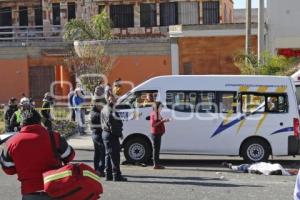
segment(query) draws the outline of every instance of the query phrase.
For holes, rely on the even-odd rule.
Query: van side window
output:
[[[138,108],[151,107],[152,105],[156,100],[158,93],[158,91],[156,90],[151,90],[147,91],[138,91],[134,93],[129,94],[119,105],[119,107],[122,107],[122,105],[126,105],[126,109],[133,108]]]
[[[218,92],[219,100],[219,109],[221,113],[236,113],[237,109],[237,104],[236,93],[234,92]]]
[[[218,110],[217,105],[216,92],[208,91],[203,91],[198,93],[198,99],[197,112],[204,113],[208,113],[206,112],[212,113],[216,113]]]
[[[278,113],[284,113],[288,112],[288,106],[286,98],[286,96],[282,95],[269,95],[267,98],[267,112]]]
[[[242,112],[245,113],[261,112],[276,113],[284,113],[288,112],[287,94],[277,94],[267,93],[259,94],[249,93],[247,94],[243,94],[241,95],[242,99],[241,98],[242,104]]]
[[[166,98],[166,103],[168,108],[174,110],[181,112],[194,112],[195,110],[197,99],[197,93],[193,91],[167,91]]]
[[[245,113],[261,112],[265,112],[265,105],[266,99],[264,95],[262,94],[242,94],[242,112]]]

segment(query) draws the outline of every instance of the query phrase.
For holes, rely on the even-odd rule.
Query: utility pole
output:
[[[249,55],[251,51],[251,15],[252,17],[251,13],[252,9],[251,2],[251,0],[246,0],[246,38],[245,45],[246,43],[245,48],[245,55]]]
[[[265,49],[264,34],[264,24],[265,26],[264,14],[265,8],[264,4],[264,0],[259,0],[258,13],[258,47],[257,51],[258,55],[258,62],[259,66],[263,61],[262,60],[262,53],[263,53]]]

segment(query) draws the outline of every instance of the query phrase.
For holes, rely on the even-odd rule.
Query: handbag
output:
[[[91,167],[83,163],[73,164],[70,163],[65,165],[60,164],[56,169],[48,171],[43,174],[44,187],[44,191],[53,199],[69,200],[95,200],[100,198],[100,194],[104,192],[100,181],[100,177],[96,173]],[[58,152],[56,146],[53,132],[48,133],[50,136],[52,149],[55,156],[59,163],[62,163]]]

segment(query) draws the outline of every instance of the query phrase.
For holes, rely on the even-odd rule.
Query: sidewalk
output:
[[[76,150],[93,150],[94,148],[91,136],[91,134],[88,130],[87,133],[87,134],[83,136],[78,136],[80,135],[76,133],[75,135],[71,136],[67,139],[68,143]]]

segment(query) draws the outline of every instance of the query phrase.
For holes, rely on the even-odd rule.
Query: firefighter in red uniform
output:
[[[54,169],[58,162],[51,148],[51,142],[48,131],[41,125],[41,118],[39,114],[33,110],[27,110],[21,113],[22,121],[21,125],[22,125],[21,131],[7,141],[1,154],[0,159],[2,168],[6,174],[11,175],[18,174],[18,179],[21,183],[21,189],[23,200],[52,200],[43,190],[43,179],[42,174],[47,171]],[[71,146],[69,146],[64,138],[60,137],[59,133],[53,132],[56,142],[57,148],[61,156],[61,162],[68,163],[75,157],[75,153]]]

